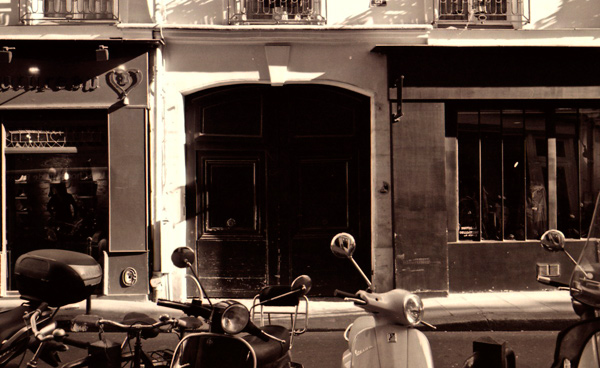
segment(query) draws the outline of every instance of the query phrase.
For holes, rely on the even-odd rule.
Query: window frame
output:
[[[557,155],[557,142],[562,138],[556,131],[556,121],[557,111],[561,109],[573,109],[576,114],[576,125],[573,137],[576,149],[574,158],[576,163],[577,199],[580,206],[578,218],[580,237],[568,237],[572,239],[581,239],[585,235],[586,227],[584,221],[583,201],[584,191],[589,191],[587,187],[583,188],[582,180],[583,174],[581,170],[582,150],[583,138],[579,127],[590,129],[588,125],[583,126],[582,116],[590,109],[600,111],[600,106],[598,102],[586,100],[579,101],[517,101],[513,100],[495,101],[472,101],[448,102],[445,106],[446,117],[445,122],[446,138],[456,138],[456,168],[455,177],[456,193],[455,206],[456,220],[454,224],[449,223],[449,227],[456,226],[454,230],[449,228],[450,242],[484,242],[497,241],[493,239],[485,239],[482,230],[483,219],[482,214],[482,187],[481,168],[485,161],[483,157],[481,148],[482,136],[478,130],[478,147],[474,148],[478,155],[478,182],[479,198],[477,198],[478,234],[469,239],[461,233],[460,204],[461,199],[460,190],[460,166],[459,131],[458,116],[459,112],[493,110],[501,111],[512,110],[520,110],[524,115],[526,111],[538,110],[543,112],[545,121],[545,141],[547,142],[546,167],[548,171],[544,185],[546,186],[547,221],[548,228],[558,228],[559,222],[558,218],[559,196],[558,179],[559,159]],[[501,226],[502,234],[499,241],[516,241],[539,240],[529,236],[527,231],[528,221],[526,215],[523,220],[524,232],[523,239],[508,238],[504,233],[506,226],[504,219]],[[501,180],[502,191],[501,196],[505,198],[504,186],[505,182],[504,162],[501,166],[502,173]],[[504,149],[506,138],[500,132],[500,148]],[[527,132],[523,126],[522,140],[525,146]],[[529,169],[524,167],[525,176],[530,175]],[[523,187],[526,192],[528,190],[526,178]],[[524,212],[526,213],[528,206],[525,197]],[[524,160],[528,166],[526,150]],[[593,187],[593,191],[597,193],[598,189]],[[505,207],[502,201],[502,212]],[[501,153],[502,161],[505,155]]]

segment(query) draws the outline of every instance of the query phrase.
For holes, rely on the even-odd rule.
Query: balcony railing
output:
[[[119,20],[118,7],[118,0],[19,0],[20,18],[23,23],[32,24],[50,22],[54,22],[85,21],[85,22],[98,21],[104,22],[109,21],[113,22]]]
[[[437,25],[473,25],[496,26],[512,26],[515,24],[524,24],[529,23],[529,0],[436,0],[435,17]]]
[[[325,0],[228,0],[228,13],[229,24],[325,24],[326,20],[326,11]]]

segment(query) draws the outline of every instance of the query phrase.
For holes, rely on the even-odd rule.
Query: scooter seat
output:
[[[272,339],[265,341],[253,335],[246,335],[241,337],[251,345],[255,352],[258,366],[260,366],[275,361],[280,358],[288,352],[290,347],[290,332],[286,327],[275,325],[269,325],[260,328],[266,333],[280,339],[285,340],[285,345]]]
[[[0,344],[11,337],[12,335],[25,326],[25,323],[23,317],[27,312],[31,312],[32,308],[23,305],[0,313]]]

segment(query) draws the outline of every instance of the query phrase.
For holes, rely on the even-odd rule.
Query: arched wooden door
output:
[[[251,85],[220,88],[190,96],[187,100],[187,122],[190,149],[188,174],[195,176],[195,188],[188,191],[188,198],[195,198],[195,203],[188,203],[196,212],[187,214],[195,219],[198,272],[211,296],[246,297],[256,294],[258,288],[267,284],[286,284],[301,274],[308,274],[313,280],[313,295],[331,296],[335,288],[353,291],[365,286],[349,261],[336,258],[330,253],[329,243],[333,235],[342,231],[352,233],[359,244],[355,259],[370,273],[370,106],[368,98],[335,87],[298,85],[279,87]]]

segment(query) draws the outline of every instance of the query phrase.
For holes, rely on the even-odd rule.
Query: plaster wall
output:
[[[387,0],[386,6],[371,6],[369,0],[327,0],[325,8],[326,26],[387,26],[432,24],[435,20],[435,9],[438,0],[414,0],[410,1],[396,0]],[[531,4],[529,9],[525,0],[526,14],[530,21],[521,27],[525,29],[543,30],[554,29],[596,28],[600,27],[600,3],[593,0],[549,0],[541,2],[529,0]],[[228,24],[228,15],[233,7],[233,0],[226,1],[218,0],[164,0],[163,6],[167,25],[219,25],[223,26]],[[520,23],[517,28],[521,28]]]
[[[181,204],[186,183],[185,166],[185,135],[191,133],[185,131],[185,111],[184,100],[186,95],[218,86],[254,83],[277,85],[292,84],[326,84],[348,89],[371,97],[371,146],[372,260],[374,272],[373,279],[379,290],[393,289],[393,259],[391,221],[391,194],[378,191],[387,183],[391,183],[390,173],[389,110],[387,96],[386,61],[385,56],[370,52],[374,44],[349,42],[332,44],[320,44],[293,42],[277,46],[265,46],[265,42],[252,44],[213,42],[208,44],[167,39],[169,46],[165,51],[165,71],[163,77],[163,89],[158,108],[164,112],[164,128],[158,120],[162,138],[156,142],[156,156],[161,157],[162,165],[156,169],[162,185],[156,189],[157,203],[164,204],[158,209],[156,222],[161,223],[161,251],[176,245],[166,245],[174,239],[181,245],[184,238],[193,246],[193,221],[186,223]]]
[[[325,27],[387,27],[435,24],[437,0],[387,0],[386,6],[372,6],[369,0],[327,0],[322,7],[322,16],[326,18]],[[170,26],[175,25],[227,26],[229,17],[234,7],[234,0],[115,0],[115,8],[118,8],[119,22],[123,24],[146,24]],[[528,21],[521,24],[514,23],[517,29],[537,30],[594,29],[600,27],[600,2],[593,0],[547,0],[542,2],[530,0],[529,8],[526,0],[524,7]],[[12,1],[0,0],[0,26],[8,26],[23,25],[20,18],[22,10],[28,8],[40,13],[39,18],[27,24],[38,25],[60,23],[43,17],[43,0]],[[268,27],[290,28],[289,25],[271,25]],[[53,30],[43,29],[41,33],[51,35]],[[71,0],[65,0],[70,4]]]

